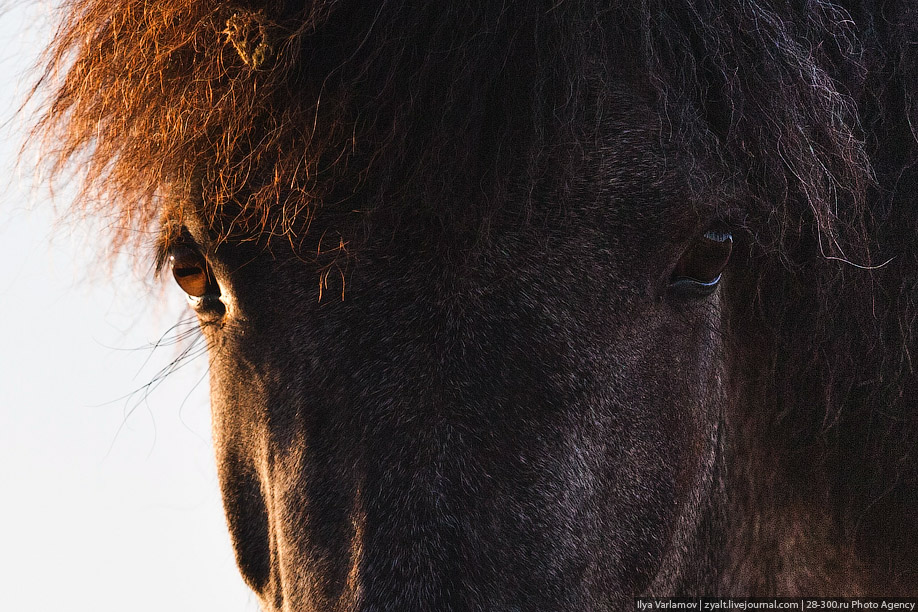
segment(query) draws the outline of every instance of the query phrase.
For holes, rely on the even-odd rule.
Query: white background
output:
[[[258,605],[237,574],[220,504],[209,429],[206,355],[198,356],[146,394],[142,389],[196,337],[175,345],[176,333],[168,328],[190,315],[181,292],[163,279],[153,279],[148,251],[120,259],[112,271],[100,220],[87,224],[66,216],[67,192],[54,199],[34,181],[34,154],[29,153],[15,166],[29,116],[14,113],[37,75],[32,68],[49,37],[54,17],[44,3],[19,3],[0,12],[0,610],[14,612],[257,611]],[[162,337],[167,346],[151,348]]]

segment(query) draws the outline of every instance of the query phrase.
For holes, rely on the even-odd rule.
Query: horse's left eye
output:
[[[721,275],[729,260],[732,250],[733,239],[731,233],[715,231],[709,231],[691,245],[684,253],[674,269],[670,281],[670,290],[681,296],[691,297],[709,295],[715,290],[721,279]]]
[[[188,246],[174,246],[170,252],[170,264],[174,278],[183,291],[193,297],[201,297],[214,287],[213,278],[206,260],[198,250]]]

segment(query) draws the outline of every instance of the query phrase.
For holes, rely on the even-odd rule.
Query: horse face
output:
[[[328,231],[312,228],[310,247],[276,242],[265,248],[241,242],[212,243],[201,220],[187,222],[188,244],[207,257],[178,271],[201,282],[188,284],[210,348],[212,401],[221,487],[239,566],[267,610],[603,610],[621,607],[636,594],[695,587],[705,561],[692,552],[715,480],[719,417],[726,403],[723,335],[727,236],[717,233],[712,211],[693,187],[689,169],[660,139],[659,118],[640,100],[625,95],[605,117],[598,139],[562,164],[562,175],[494,206],[478,206],[474,231],[429,212],[408,213],[384,206],[367,206],[358,230],[341,239],[349,250],[346,267],[318,269],[314,258],[304,257]]]

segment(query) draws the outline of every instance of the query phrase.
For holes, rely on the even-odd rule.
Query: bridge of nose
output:
[[[307,374],[299,392],[298,436],[274,456],[270,488],[280,562],[288,558],[287,579],[309,587],[300,590],[326,602],[358,599],[373,610],[371,603],[419,598],[400,609],[475,609],[461,602],[480,596],[493,603],[518,597],[517,577],[505,572],[517,558],[533,558],[552,536],[537,525],[558,522],[557,508],[544,502],[547,496],[562,495],[560,484],[545,477],[571,454],[556,432],[563,417],[560,394],[549,377],[517,359],[541,341],[533,342],[534,322],[525,325],[518,310],[494,307],[506,288],[481,291],[431,289],[431,276],[449,279],[450,271],[404,271],[404,278],[364,293],[359,286],[331,309],[333,320],[315,326],[337,340]],[[552,571],[574,561],[559,553],[551,565],[532,564],[544,590],[565,591]],[[321,584],[312,582],[318,572],[325,577]],[[277,424],[289,435],[290,422]],[[561,525],[574,529],[567,518]]]

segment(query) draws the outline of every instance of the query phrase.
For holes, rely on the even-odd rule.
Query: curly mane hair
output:
[[[751,537],[771,511],[806,495],[827,499],[840,532],[907,585],[918,581],[918,523],[913,518],[918,502],[918,385],[911,353],[918,345],[918,150],[914,126],[918,124],[918,10],[907,1],[669,0],[433,3],[341,0],[272,1],[68,0],[41,85],[54,90],[39,126],[55,173],[78,167],[85,176],[80,201],[117,218],[116,242],[174,222],[191,209],[221,238],[300,240],[313,221],[360,224],[356,201],[405,210],[429,208],[445,222],[462,226],[499,201],[510,180],[530,182],[533,189],[560,173],[550,168],[599,133],[586,121],[612,75],[626,74],[658,108],[660,135],[691,159],[704,155],[718,160],[743,197],[741,272],[729,327],[741,355],[736,384],[770,411],[738,407],[730,465],[756,461],[763,473],[799,474],[783,494],[737,467],[726,485],[744,523],[735,528]],[[697,190],[710,189],[705,176],[693,176]],[[750,569],[734,567],[739,584]]]

